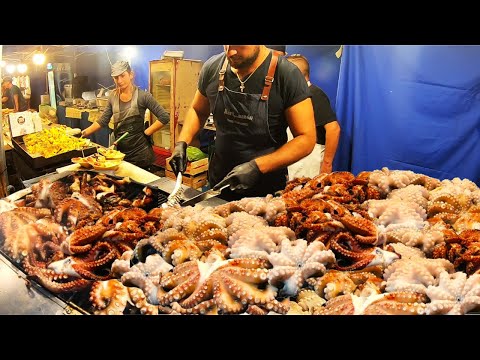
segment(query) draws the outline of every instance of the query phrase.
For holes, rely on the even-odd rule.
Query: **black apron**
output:
[[[224,76],[228,61],[226,56],[220,71],[218,92],[212,111],[215,122],[216,130],[215,150],[210,161],[209,172],[209,183],[211,187],[218,183],[236,166],[266,154],[272,153],[283,144],[278,144],[272,137],[269,130],[268,113],[268,98],[278,57],[273,55],[268,73],[265,79],[265,84],[262,94],[252,94],[233,91],[224,86]],[[285,188],[286,182],[286,168],[262,175],[257,184],[251,189],[241,192],[231,192],[228,188],[222,191],[221,197],[228,201],[245,197],[264,196]]]
[[[154,162],[155,158],[149,137],[144,134],[145,127],[144,120],[140,115],[138,107],[138,88],[136,88],[132,97],[131,103],[131,107],[121,113],[119,104],[120,100],[119,96],[117,101],[114,99],[112,106],[114,121],[114,135],[117,139],[126,132],[130,133],[123,139],[116,145],[118,150],[126,154],[125,160],[133,164],[142,168],[148,168]]]

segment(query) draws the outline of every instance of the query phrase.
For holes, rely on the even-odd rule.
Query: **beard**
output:
[[[252,55],[251,55],[247,57],[238,56],[238,54],[235,55],[231,57],[228,57],[228,61],[231,67],[235,68],[236,69],[246,69],[248,68],[255,62],[259,55],[260,51],[260,46],[256,46],[253,51]]]

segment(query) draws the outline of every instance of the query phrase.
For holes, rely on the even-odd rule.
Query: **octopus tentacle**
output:
[[[172,310],[173,310],[181,314],[191,314],[214,315],[218,315],[218,308],[216,302],[212,299],[210,300],[204,301],[190,308],[183,308],[179,303],[175,302],[171,303]]]
[[[99,315],[122,315],[127,303],[130,299],[129,293],[126,287],[118,280],[113,279],[106,281],[96,281],[92,286],[90,293],[90,300],[94,308],[94,314]]]
[[[107,229],[106,227],[100,224],[91,226],[87,226],[76,230],[66,239],[69,244],[69,249],[71,253],[80,253],[84,252],[89,251],[92,247],[91,243],[100,238],[104,234]]]
[[[153,305],[147,302],[146,297],[144,293],[141,289],[132,287],[127,287],[130,298],[137,309],[139,309],[142,315],[158,315],[159,310],[158,306]]]

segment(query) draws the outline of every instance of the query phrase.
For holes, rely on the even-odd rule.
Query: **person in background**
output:
[[[266,45],[266,47],[275,51],[276,51],[279,56],[283,56],[287,55],[286,49],[286,45]]]
[[[287,171],[286,167],[312,152],[315,142],[315,126],[312,105],[307,85],[298,68],[263,45],[224,45],[225,52],[215,55],[206,61],[201,70],[197,89],[191,106],[187,113],[183,127],[169,162],[175,174],[186,170],[186,149],[196,134],[202,129],[207,118],[212,113],[216,128],[215,149],[209,165],[209,185],[216,190],[228,186],[219,196],[228,201],[239,199],[243,197],[264,196],[274,193],[285,188]],[[292,128],[293,139],[287,142],[286,127]]]
[[[2,95],[2,104],[5,103],[5,107],[10,107],[14,109],[14,112],[19,112],[28,110],[27,102],[24,97],[19,87],[12,84],[12,78],[9,76],[5,76],[2,81],[2,90],[6,91]],[[4,101],[5,95],[8,99]]]
[[[12,96],[11,98],[10,94],[10,90],[8,89],[4,86],[5,84],[6,83],[2,82],[1,93],[2,91],[2,108],[8,109],[12,109],[14,108]]]
[[[297,66],[305,78],[309,87],[312,98],[317,135],[317,142],[314,149],[311,154],[288,167],[289,180],[299,177],[310,177],[312,178],[320,173],[328,173],[332,172],[332,165],[338,145],[341,129],[335,113],[332,108],[328,97],[323,90],[310,82],[310,67],[307,58],[299,54],[294,54],[286,57],[286,59]],[[292,136],[290,132],[289,138]]]
[[[126,132],[130,133],[116,146],[118,150],[126,154],[125,160],[149,171],[155,159],[150,136],[169,122],[169,113],[155,100],[151,94],[138,88],[133,82],[134,74],[128,62],[126,61],[118,61],[111,66],[111,75],[116,85],[116,89],[109,95],[107,107],[99,120],[82,131],[82,136],[87,137],[98,130],[102,127],[107,127],[110,120],[113,114],[114,128],[114,134],[116,139]],[[151,125],[145,129],[144,115],[148,108],[158,119]]]

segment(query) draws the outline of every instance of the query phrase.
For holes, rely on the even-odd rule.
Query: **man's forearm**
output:
[[[18,95],[14,95],[14,111],[17,112],[19,111],[19,106]]]
[[[157,119],[155,122],[144,131],[145,135],[150,136],[159,130],[165,125]]]
[[[99,130],[100,128],[101,130],[101,125],[96,122],[94,122],[94,123],[82,131],[82,135],[85,137],[86,137]]]
[[[338,145],[341,129],[336,121],[335,124],[331,123],[326,126],[325,125],[326,133],[325,149],[323,161],[328,164],[332,164],[335,156]]]
[[[202,115],[197,113],[197,111],[192,108],[190,108],[187,113],[182,129],[177,141],[184,141],[188,144],[190,144],[199,131],[202,129],[209,115]]]
[[[259,168],[262,173],[266,173],[274,171],[281,168],[286,167],[296,162],[311,153],[315,144],[315,134],[309,135],[304,134],[296,137],[271,154],[268,154],[255,159]]]

